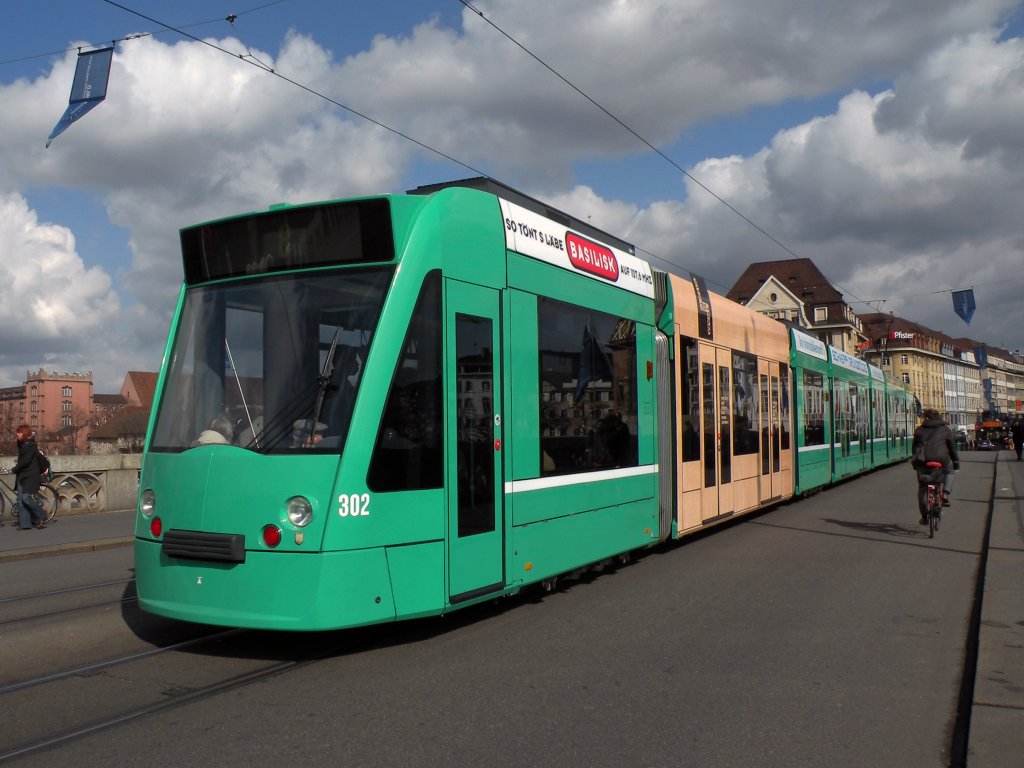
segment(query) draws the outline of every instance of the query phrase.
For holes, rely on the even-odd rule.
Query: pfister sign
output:
[[[650,298],[654,296],[653,279],[650,267],[646,262],[627,252],[595,241],[537,213],[500,198],[507,249],[593,279],[601,281]]]

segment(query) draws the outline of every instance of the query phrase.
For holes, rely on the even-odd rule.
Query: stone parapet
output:
[[[54,477],[51,485],[56,489],[59,499],[58,516],[97,512],[130,510],[135,508],[138,491],[138,479],[142,456],[138,454],[117,454],[101,455],[80,454],[61,456],[50,456],[51,467]],[[16,457],[0,457],[0,466],[8,469],[14,465]]]

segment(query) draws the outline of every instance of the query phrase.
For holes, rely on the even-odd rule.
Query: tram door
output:
[[[446,360],[447,376],[446,457],[448,497],[448,554],[449,598],[452,603],[462,602],[500,589],[504,585],[502,437],[501,416],[501,353],[498,291],[449,279],[446,283]]]
[[[701,515],[704,522],[732,513],[734,509],[733,493],[731,484],[732,464],[732,390],[731,381],[732,369],[731,352],[701,343],[699,350],[701,388],[703,487],[701,498]]]
[[[760,365],[759,379],[762,423],[760,501],[764,503],[783,494],[782,473],[784,457],[782,451],[781,439],[783,435],[780,372],[780,364],[776,361],[762,361]]]

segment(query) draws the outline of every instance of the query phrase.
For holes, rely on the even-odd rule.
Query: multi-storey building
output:
[[[810,259],[794,259],[753,263],[749,265],[727,294],[728,298],[768,316],[791,322],[805,329],[825,343],[854,355],[866,339],[861,321],[851,308]]]
[[[967,429],[979,421],[985,411],[1005,417],[1023,412],[1016,396],[1018,392],[1024,391],[1024,364],[1016,355],[967,338],[955,339],[914,322],[888,314],[874,313],[860,316],[871,343],[863,355],[904,383],[909,385],[923,408],[936,408],[950,425]]]
[[[987,404],[982,409],[991,411],[995,417],[1004,417],[1024,413],[1022,398],[1024,391],[1024,365],[1018,355],[996,347],[986,346],[987,356],[987,364],[981,371],[983,397]]]
[[[89,433],[129,406],[148,412],[151,406],[157,376],[155,372],[132,371],[127,374],[120,393],[116,395],[93,394],[92,372],[57,373],[41,369],[27,371],[24,386],[0,388],[0,451],[8,455],[14,451],[14,430],[19,424],[26,423],[35,431],[41,448],[55,454],[83,452],[89,448]]]
[[[39,371],[26,371],[25,394],[27,422],[37,434],[37,441],[61,452],[84,451],[87,445],[87,428],[90,422],[92,410],[93,387],[92,372],[74,372],[70,373],[48,372],[41,367]]]

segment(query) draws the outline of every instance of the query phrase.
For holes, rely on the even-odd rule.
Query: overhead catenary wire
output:
[[[177,33],[179,29],[193,28],[227,21],[232,24],[238,17],[250,14],[284,2],[286,0],[273,0],[258,6],[221,17],[180,25],[173,31]],[[28,55],[12,59],[0,60],[0,66],[65,54],[72,51],[81,51],[85,48],[97,48],[101,45],[93,45],[79,45],[53,51]],[[126,35],[101,44],[103,46],[154,36],[173,30],[165,29],[157,32],[142,32]]]
[[[611,119],[732,212],[795,259],[803,258],[786,245],[715,192],[640,134],[624,121],[601,104],[521,43],[466,0],[457,1],[481,19]],[[852,298],[851,304],[879,304],[898,299],[915,298],[923,295],[950,294],[962,289],[956,288],[938,290],[926,293],[891,297],[884,299],[863,300],[836,282],[830,280],[831,285],[842,293]],[[994,283],[978,284],[982,286],[1002,284],[1008,280],[1002,280]],[[661,258],[654,256],[665,263],[680,266]],[[1017,278],[1010,281],[1024,280],[1024,278]]]
[[[248,51],[244,54],[236,53],[184,31],[185,27],[168,24],[112,0],[103,0],[108,4],[160,26],[166,31],[175,33],[241,60],[354,115],[480,176],[491,178],[489,174],[461,160],[330,97],[279,72],[260,61]],[[796,260],[802,257],[760,225],[719,195],[621,119],[594,99],[496,24],[466,0],[458,1],[493,28],[629,133],[753,228]],[[233,26],[238,17],[284,2],[284,0],[274,0],[247,10],[202,22],[196,22],[186,26],[191,27],[226,21]],[[899,298],[863,300],[833,281],[833,286],[852,298],[851,303],[872,304]],[[683,268],[683,266],[642,248],[637,248],[650,257],[671,267]],[[141,33],[122,39],[126,40],[159,33]],[[932,293],[952,293],[953,288]],[[708,281],[720,286],[716,281]]]
[[[620,118],[602,105],[491,20],[482,12],[466,0],[457,0],[463,5],[559,79],[676,169],[736,215],[768,239],[795,259],[805,258],[798,254],[702,182]],[[833,285],[843,293],[858,298],[852,293],[833,281]],[[867,303],[858,299],[859,303]]]
[[[249,54],[237,54],[209,41],[198,38],[176,27],[149,16],[112,0],[102,0],[108,4],[144,19],[213,49],[236,58],[312,95],[317,97],[418,146],[430,152],[477,174],[489,178],[489,175],[471,165],[383,123],[306,85],[288,77],[260,62]]]

